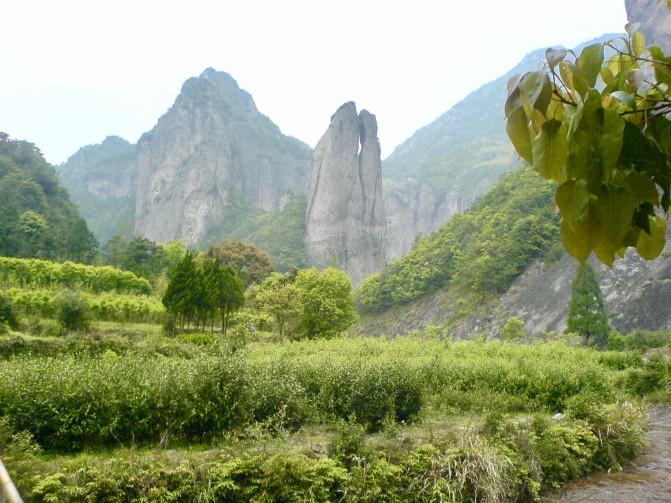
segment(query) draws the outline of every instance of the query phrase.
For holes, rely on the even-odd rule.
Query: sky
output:
[[[36,143],[50,163],[60,164],[84,145],[101,142],[107,135],[118,135],[132,142],[151,129],[173,103],[184,81],[210,67],[230,73],[254,98],[258,108],[284,131],[313,147],[329,125],[330,116],[343,102],[354,101],[377,116],[383,158],[421,127],[431,122],[479,86],[505,73],[531,50],[556,45],[573,46],[603,34],[623,31],[626,18],[623,0],[459,0],[264,0],[174,1],[128,0],[15,0],[3,2],[0,35],[0,131]]]

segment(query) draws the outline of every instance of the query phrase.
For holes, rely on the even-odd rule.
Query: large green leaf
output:
[[[632,48],[633,52],[636,57],[640,57],[645,50],[646,45],[645,40],[645,36],[641,32],[637,31],[632,34]]]
[[[664,83],[671,84],[671,58],[666,57],[662,50],[658,47],[651,47],[648,49],[654,61],[655,77],[658,83]]]
[[[664,247],[666,231],[666,223],[663,217],[658,216],[650,217],[650,234],[644,232],[640,232],[636,248],[641,257],[647,260],[651,260],[658,257]]]
[[[637,206],[637,202],[629,191],[617,186],[606,186],[600,189],[594,207],[598,225],[596,231],[596,240],[604,251],[614,254],[622,247],[622,242],[631,229],[634,213]]]
[[[569,223],[574,223],[583,217],[590,198],[590,194],[587,188],[587,183],[583,180],[569,180],[558,187],[555,196],[555,201],[560,211],[563,220]]]
[[[584,48],[581,53],[578,59],[578,67],[581,71],[581,75],[586,79],[587,83],[590,87],[594,87],[604,61],[604,52],[602,44],[594,44]]]
[[[509,137],[515,149],[520,156],[532,165],[533,162],[531,140],[529,129],[529,121],[523,108],[519,107],[511,112],[508,117],[506,128]]]
[[[647,202],[655,205],[659,204],[659,193],[655,184],[649,176],[641,172],[633,171],[626,176],[624,185],[633,195],[637,202]]]
[[[569,223],[562,219],[560,226],[560,237],[563,245],[568,254],[582,263],[587,259],[591,251],[590,231],[585,225],[579,222],[573,224]]]
[[[567,85],[569,89],[575,90],[581,96],[587,92],[588,87],[588,82],[584,76],[582,71],[576,66],[566,61],[561,61],[559,64],[560,74],[562,81]]]
[[[521,91],[521,98],[523,103],[528,105],[527,114],[531,115],[531,109],[539,110],[541,113],[545,113],[552,97],[552,87],[545,72],[541,71],[527,73],[521,80],[519,84]]]
[[[563,122],[556,120],[549,120],[542,125],[539,134],[534,138],[532,146],[533,162],[533,166],[543,177],[560,182],[564,181],[566,177],[564,169],[566,162],[568,152],[567,131],[567,127]]]
[[[545,53],[546,60],[550,69],[554,69],[559,63],[565,59],[568,53],[566,49],[562,48],[556,49],[548,48]]]
[[[606,180],[610,178],[612,171],[615,169],[620,156],[623,144],[623,138],[625,126],[625,122],[614,110],[608,109],[603,109],[603,123],[601,133],[599,137],[598,144],[601,158],[602,172],[602,178]]]

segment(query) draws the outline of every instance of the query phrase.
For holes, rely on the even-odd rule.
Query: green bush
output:
[[[246,423],[248,417],[245,378],[236,359],[208,357],[193,359],[135,356],[121,356],[117,358],[101,358],[83,359],[72,357],[50,358],[16,358],[3,363],[3,378],[0,382],[0,407],[14,429],[30,431],[38,443],[46,448],[67,451],[122,442],[158,441],[162,438],[202,438]]]
[[[78,290],[78,295],[86,301],[90,309],[93,318],[102,321],[133,322],[147,323],[164,321],[165,309],[161,302],[156,297],[116,294],[110,293],[90,294]],[[52,318],[56,316],[58,298],[62,294],[55,290],[45,290],[10,288],[6,293],[18,311],[25,315]]]
[[[65,291],[58,296],[56,302],[56,319],[65,330],[70,331],[87,331],[90,327],[91,319],[88,302],[75,292]]]
[[[151,293],[151,287],[148,281],[128,271],[124,271],[108,266],[93,266],[69,262],[59,263],[46,260],[0,257],[0,284],[12,287],[27,288],[61,288],[84,289],[94,293],[109,292],[145,294]]]
[[[10,300],[6,294],[0,292],[0,333],[7,327],[16,330],[18,327],[18,323],[14,311],[13,306]]]

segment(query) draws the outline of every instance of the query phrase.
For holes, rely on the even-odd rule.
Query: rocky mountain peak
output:
[[[671,11],[668,6],[666,1],[656,0],[624,0],[628,18],[630,23],[640,23],[640,30],[645,34],[648,45],[659,45],[667,54],[671,53]]]
[[[220,238],[234,218],[244,218],[243,213],[258,211],[279,211],[288,190],[298,194],[302,193],[310,154],[309,148],[295,139],[282,135],[278,127],[258,111],[250,94],[242,89],[228,73],[207,69],[200,76],[188,79],[170,110],[160,118],[154,129],[142,137],[138,144],[138,175],[135,211],[135,231],[153,240],[163,242],[179,238],[192,245],[211,238]]]
[[[306,230],[306,251],[309,263],[321,267],[337,265],[347,272],[353,284],[357,285],[368,275],[381,269],[385,262],[385,220],[382,198],[380,146],[377,134],[377,125],[375,116],[364,109],[358,114],[355,103],[347,102],[340,107],[331,118],[330,126],[315,148],[310,170],[307,191]]]

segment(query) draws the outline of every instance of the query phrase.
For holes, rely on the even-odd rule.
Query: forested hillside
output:
[[[471,291],[486,294],[504,292],[531,262],[558,248],[558,219],[552,207],[553,186],[541,180],[531,169],[523,167],[507,175],[466,213],[454,217],[430,237],[423,237],[417,242],[410,253],[388,265],[383,271],[368,278],[357,291],[357,303],[362,312],[379,312],[394,306],[410,302],[450,284],[458,284]]]
[[[87,222],[91,230],[103,244],[113,236],[118,234],[128,237],[132,236],[134,228],[135,181],[136,175],[135,146],[118,137],[109,136],[101,144],[84,146],[57,168],[63,184],[68,190],[72,199],[78,206],[82,216]]]
[[[11,140],[6,133],[0,133],[0,255],[7,256],[48,258],[58,260],[70,259],[81,262],[89,262],[95,256],[97,244],[85,221],[80,217],[76,207],[70,200],[67,191],[60,185],[54,167],[47,163],[39,150],[34,144],[24,141]]]

